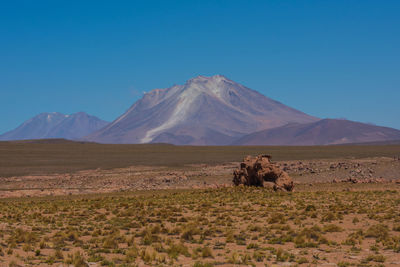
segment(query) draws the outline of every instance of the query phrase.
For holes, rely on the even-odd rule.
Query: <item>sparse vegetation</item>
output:
[[[234,187],[190,189],[186,187],[161,190],[127,191],[118,192],[118,182],[110,193],[90,193],[76,189],[76,195],[64,194],[60,196],[6,198],[0,199],[0,266],[16,266],[27,265],[58,266],[62,265],[91,266],[94,262],[99,266],[139,266],[143,265],[162,266],[218,266],[226,264],[265,266],[284,264],[296,266],[311,266],[335,263],[339,266],[382,266],[397,260],[400,250],[400,202],[399,185],[395,183],[368,184],[356,183],[309,183],[315,176],[311,176],[312,172],[346,175],[351,171],[362,168],[365,172],[379,170],[375,159],[368,159],[361,168],[358,162],[327,159],[318,167],[314,161],[280,162],[281,166],[298,176],[293,180],[302,182],[295,187],[295,192],[274,192],[265,188]],[[212,164],[241,159],[244,154],[261,152],[266,149],[262,147],[180,147],[157,145],[122,146],[72,143],[65,149],[66,144],[14,144],[0,143],[0,148],[10,155],[8,161],[0,161],[0,172],[4,171],[4,177],[20,173],[39,173],[66,172],[95,167],[109,168],[147,163],[154,165],[135,169],[136,175],[129,181],[124,175],[130,175],[130,169],[102,170],[113,175],[94,178],[105,188],[116,178],[130,182],[142,176],[157,172],[162,169],[162,177],[153,184],[165,180],[164,184],[172,184],[168,177],[185,175],[185,179],[204,184],[220,179],[225,182],[231,179],[233,163],[226,163],[216,166]],[[390,155],[396,152],[392,147],[363,147],[337,146],[325,148],[293,148],[269,147],[268,152],[273,152],[276,160],[291,158],[335,157],[342,155],[358,157],[374,155]],[[74,181],[72,185],[89,183],[96,173],[91,176],[74,177],[75,173],[69,173],[61,180],[49,178],[48,185],[53,183],[63,189],[65,181]],[[7,192],[17,191],[11,182],[13,178],[5,178],[1,182]],[[393,166],[400,161],[385,158],[383,166]],[[42,196],[52,190],[36,188]],[[214,168],[220,171],[218,178],[210,171]],[[25,186],[27,180],[20,180],[19,185]],[[209,165],[187,165],[192,163],[205,163]]]
[[[253,265],[257,263],[291,262],[302,265],[331,261],[343,266],[377,264],[387,262],[388,255],[398,256],[400,236],[398,232],[398,224],[400,220],[400,197],[397,191],[332,192],[323,194],[316,192],[273,193],[266,189],[238,187],[234,188],[199,190],[187,190],[171,192],[156,191],[102,195],[76,196],[32,199],[4,200],[0,201],[1,249],[3,263],[14,264],[32,264],[57,265],[61,263],[87,267],[88,262],[96,262],[104,266],[131,265],[143,263],[150,265],[172,265],[183,260],[192,262],[193,266],[212,266],[220,263]],[[339,250],[346,253],[356,253],[364,256],[339,262],[333,252]],[[364,254],[363,248],[368,248],[372,253]],[[354,223],[355,218],[364,223]],[[315,254],[316,248],[323,252]],[[385,257],[380,253],[385,249]]]

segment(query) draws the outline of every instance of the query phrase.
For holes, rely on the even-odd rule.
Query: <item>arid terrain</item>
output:
[[[240,162],[229,162],[215,165],[203,164],[190,164],[178,167],[164,166],[134,166],[104,170],[99,168],[92,170],[83,170],[70,173],[61,173],[14,176],[0,178],[0,198],[15,197],[26,197],[100,193],[147,190],[216,188],[232,186],[232,173],[238,166]],[[372,184],[382,186],[389,189],[400,188],[400,162],[397,158],[381,157],[360,159],[344,159],[280,161],[276,163],[293,178],[296,184],[296,191],[302,191],[306,188],[316,186],[337,190],[345,188],[350,188],[356,184]]]
[[[106,145],[54,141],[42,143],[0,143],[0,266],[149,266],[396,266],[400,266],[400,145],[302,147],[179,147],[164,145]],[[244,155],[270,154],[275,162],[292,177],[295,183],[294,192],[275,192],[262,188],[232,186],[232,175]]]

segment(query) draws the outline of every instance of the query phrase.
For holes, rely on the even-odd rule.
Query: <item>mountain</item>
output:
[[[322,145],[371,142],[396,140],[400,140],[400,131],[392,128],[383,127],[346,120],[334,119],[324,119],[316,122],[302,124],[294,123],[279,127],[256,132],[242,137],[231,144],[236,145]]]
[[[89,115],[83,112],[67,115],[55,112],[52,113],[42,113],[26,121],[15,129],[0,135],[0,140],[17,140],[38,139],[55,138],[78,139],[87,135],[106,126],[109,123],[94,116]]]
[[[122,115],[106,127],[84,138],[87,140],[104,143],[145,143],[166,142],[181,145],[225,145],[231,143],[234,139],[253,132],[269,128],[278,127],[290,123],[305,123],[314,122],[318,119],[282,104],[220,75],[210,77],[200,76],[189,80],[183,85],[176,85],[166,89],[155,89],[145,94],[140,100],[135,103]]]

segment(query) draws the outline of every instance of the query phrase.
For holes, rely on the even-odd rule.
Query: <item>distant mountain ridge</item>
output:
[[[106,127],[88,136],[86,140],[104,143],[144,143],[165,142],[180,145],[227,145],[237,138],[256,131],[281,126],[291,122],[304,123],[313,122],[319,119],[284,105],[221,75],[216,75],[211,77],[199,76],[189,80],[183,85],[176,85],[166,89],[156,89],[147,93],[122,115]]]
[[[0,135],[0,140],[19,140],[38,139],[63,138],[73,140],[77,140],[93,132],[102,128],[109,123],[94,116],[89,115],[83,112],[80,112],[69,115],[56,112],[51,113],[42,113],[26,121],[15,129]]]
[[[305,124],[291,124],[271,129],[264,130],[246,135],[233,142],[232,145],[329,145],[355,143],[382,142],[400,140],[400,130],[352,121],[339,119],[324,119],[319,121]]]
[[[0,136],[0,140],[21,140],[61,138],[86,142],[92,142],[118,144],[165,143],[177,145],[322,145],[353,144],[398,142],[400,138],[400,130],[341,119],[321,119],[309,115],[285,105],[231,80],[221,75],[215,75],[210,77],[198,76],[187,81],[181,85],[177,85],[164,89],[156,89],[144,94],[142,98],[135,102],[126,112],[110,123],[82,112],[66,115],[57,112],[40,114],[25,122],[15,129]]]

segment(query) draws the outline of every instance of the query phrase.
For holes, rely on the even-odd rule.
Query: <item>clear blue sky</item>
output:
[[[110,121],[120,115],[141,96],[143,91],[179,84],[195,76],[221,74],[283,103],[315,116],[348,119],[400,128],[400,1],[280,1],[74,1],[2,1],[0,8],[0,133],[13,128],[38,113],[55,111],[66,113],[84,111]]]

